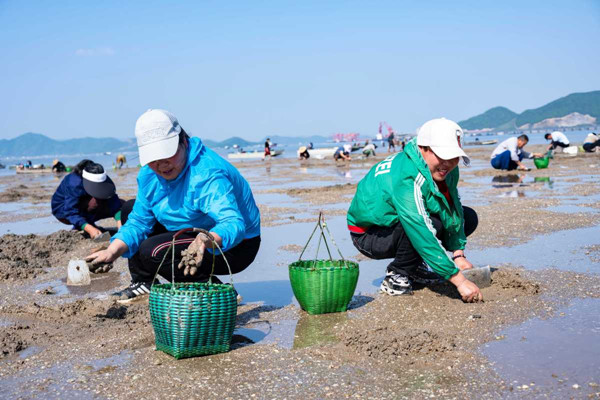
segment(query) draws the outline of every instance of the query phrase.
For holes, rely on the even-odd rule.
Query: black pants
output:
[[[593,152],[596,147],[600,147],[600,140],[598,140],[598,141],[590,143],[584,143],[582,147],[583,147],[586,152]]]
[[[393,261],[389,264],[388,269],[398,274],[412,275],[412,273],[423,260],[412,244],[407,236],[401,223],[398,223],[394,226],[390,227],[372,226],[365,233],[361,234],[351,233],[352,242],[357,249],[364,255],[373,259],[384,259],[393,258]],[[478,218],[476,212],[471,208],[467,207],[463,207],[465,236],[469,236],[475,230],[478,224]],[[436,216],[432,214],[431,219],[436,230],[438,239],[441,239],[443,227],[440,219]]]
[[[559,147],[565,148],[571,146],[568,144],[566,144],[562,142],[556,141],[552,141],[551,144],[551,149],[553,150]]]
[[[161,224],[157,223],[149,237],[141,243],[138,251],[129,260],[128,266],[133,282],[140,282],[151,283],[167,250],[171,246],[173,237],[176,232],[170,232]],[[183,276],[183,269],[176,268],[182,259],[181,254],[194,240],[197,234],[187,231],[176,238],[175,245],[174,273],[176,282],[206,282],[211,274],[213,259],[213,255],[209,251],[205,252],[202,262],[195,275]],[[259,249],[261,240],[259,236],[254,238],[244,240],[236,246],[224,253],[233,274],[243,271],[253,262]],[[170,281],[172,280],[172,254],[170,251],[157,274]],[[223,255],[215,255],[214,275],[228,275],[229,271],[225,262]],[[127,217],[133,208],[134,200],[129,200],[123,206],[121,212],[121,220],[123,224],[127,221]],[[213,277],[212,282],[220,282],[218,278]]]

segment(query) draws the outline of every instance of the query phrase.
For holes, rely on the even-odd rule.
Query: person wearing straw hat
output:
[[[102,229],[94,224],[99,220],[113,217],[117,222],[117,228],[121,227],[121,209],[123,202],[116,193],[116,186],[104,170],[103,166],[92,161],[85,159],[78,163],[70,174],[65,176],[53,195],[51,201],[52,214],[61,222],[68,225],[73,225],[73,229],[82,230],[93,239],[102,234]]]
[[[67,170],[67,169],[64,163],[63,163],[57,159],[54,159],[52,165],[52,172],[60,173],[68,171]]]
[[[306,160],[310,158],[310,154],[309,154],[307,146],[301,146],[298,151],[298,158],[301,160]]]
[[[464,133],[458,124],[444,118],[429,120],[419,129],[417,137],[407,143],[404,152],[392,154],[374,166],[360,182],[347,214],[347,223],[354,246],[365,256],[375,259],[392,259],[380,288],[383,293],[394,295],[412,294],[413,284],[432,284],[447,280],[455,286],[464,301],[469,302],[484,300],[478,286],[465,278],[461,271],[472,268],[465,254],[466,237],[476,229],[478,216],[473,209],[461,205],[457,190],[459,178],[458,162],[460,158],[467,166],[470,161],[460,144]]]
[[[595,132],[590,132],[586,137],[583,143],[582,147],[585,152],[593,152],[597,151],[600,146],[600,135]]]
[[[137,176],[138,188],[137,199],[126,203],[123,208],[123,226],[113,238],[107,249],[96,252],[86,258],[94,264],[109,263],[121,256],[127,257],[132,282],[128,287],[114,294],[120,303],[130,303],[148,295],[157,275],[180,282],[207,282],[213,270],[213,253],[215,257],[214,275],[229,274],[226,259],[231,267],[231,273],[237,273],[247,268],[254,260],[260,245],[260,214],[249,185],[236,168],[203,144],[200,138],[188,136],[174,115],[167,111],[158,109],[150,109],[138,118],[135,128],[141,168]],[[212,240],[205,235],[189,231],[177,236],[178,231],[186,228],[199,228],[208,231]],[[191,254],[194,262],[193,268],[181,261],[185,258],[189,260]],[[176,235],[174,251],[165,257]],[[217,245],[222,251],[212,250],[213,244]],[[171,256],[174,252],[174,264]]]

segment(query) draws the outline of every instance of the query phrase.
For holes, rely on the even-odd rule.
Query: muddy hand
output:
[[[466,280],[457,287],[457,289],[463,301],[468,303],[475,302],[483,301],[483,296],[481,293],[479,288],[472,281]]]
[[[90,272],[98,274],[99,273],[105,273],[109,271],[113,268],[113,264],[111,263],[95,263],[87,262],[87,265],[90,271]]]
[[[199,234],[186,250],[181,253],[182,258],[178,266],[179,269],[184,268],[183,272],[185,276],[190,275],[195,275],[202,262],[203,257],[206,246],[205,241],[209,240],[202,234]]]
[[[90,272],[97,273],[104,273],[109,271],[113,266],[112,261],[109,261],[110,257],[106,257],[105,254],[108,253],[107,249],[108,245],[106,244],[92,250],[92,254],[86,258],[86,262]]]

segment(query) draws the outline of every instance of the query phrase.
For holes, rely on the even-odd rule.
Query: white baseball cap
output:
[[[166,110],[156,109],[150,109],[139,117],[136,123],[135,132],[139,153],[140,164],[143,166],[153,161],[172,157],[177,151],[179,140],[179,135],[181,128],[175,116]]]
[[[419,128],[417,135],[417,145],[430,147],[437,156],[445,160],[461,157],[464,164],[469,166],[470,160],[462,148],[462,142],[463,132],[458,124],[450,120],[443,118],[429,120]]]

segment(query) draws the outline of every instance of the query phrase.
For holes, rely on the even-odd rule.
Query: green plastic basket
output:
[[[299,260],[289,265],[289,275],[293,292],[302,309],[311,314],[320,314],[346,311],[356,288],[359,275],[359,267],[358,263],[346,260]]]
[[[549,157],[547,156],[540,158],[534,158],[534,163],[537,169],[543,169],[548,167],[549,163]]]
[[[320,212],[317,223],[297,261],[289,265],[289,273],[292,290],[302,309],[311,314],[320,314],[346,311],[351,300],[357,284],[359,273],[359,265],[355,262],[345,260],[327,227],[322,214]],[[303,255],[317,230],[320,229],[315,260],[302,260]],[[333,260],[325,235],[326,230],[332,242],[336,247],[342,260]],[[322,240],[329,255],[329,260],[321,260],[317,258]]]
[[[237,293],[232,284],[194,283],[174,283],[174,271],[172,283],[152,285],[149,298],[149,305],[151,320],[154,329],[156,349],[171,355],[177,359],[220,353],[229,351],[237,316]],[[188,228],[180,231],[173,236],[173,242],[169,250],[174,255],[173,251],[175,239],[180,233],[187,231],[201,232],[212,238],[207,231],[196,228]],[[213,271],[214,273],[215,253],[213,250]],[[167,255],[168,250],[162,260],[161,267]],[[225,258],[227,265],[231,274],[229,264]]]

